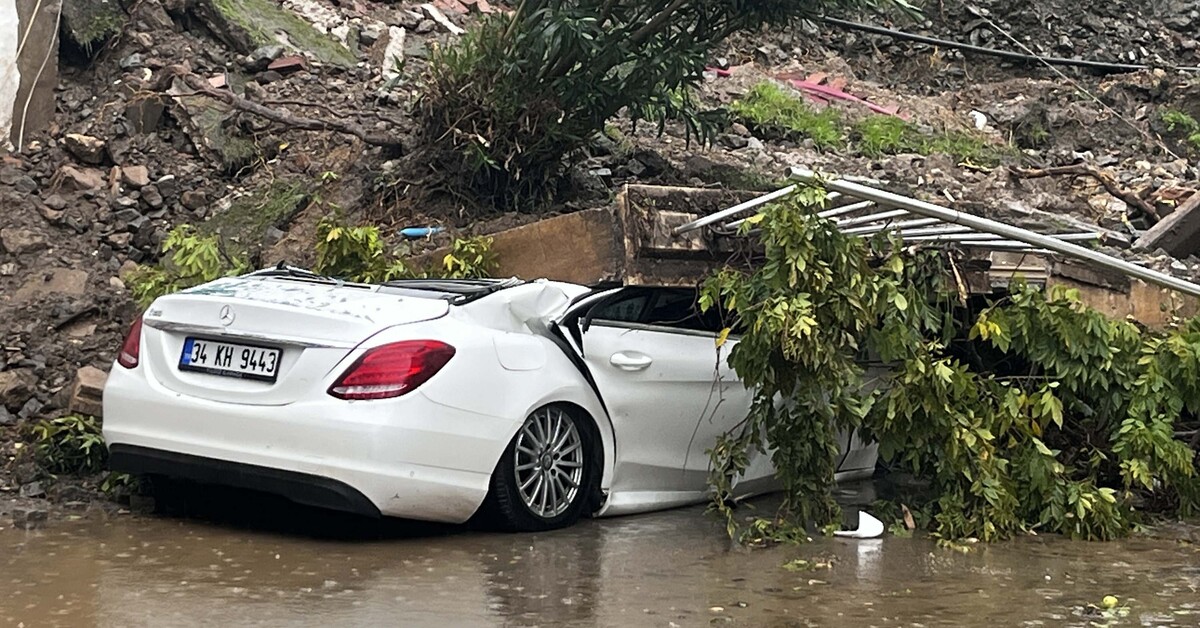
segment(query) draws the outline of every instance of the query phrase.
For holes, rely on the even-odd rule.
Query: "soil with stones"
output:
[[[220,234],[224,245],[258,264],[312,263],[315,224],[324,214],[341,210],[349,220],[382,220],[390,233],[402,226],[444,224],[454,233],[484,233],[534,220],[535,214],[484,215],[451,199],[418,208],[380,201],[379,182],[401,180],[399,153],[411,142],[413,122],[407,113],[433,46],[454,44],[453,26],[468,26],[483,12],[505,9],[479,1],[440,0],[429,6],[410,2],[286,0],[281,8],[327,34],[318,50],[249,44],[213,20],[211,0],[139,0],[119,36],[92,51],[63,44],[55,123],[21,152],[0,157],[0,373],[0,517],[39,521],[38,507],[60,514],[86,510],[102,478],[54,481],[31,460],[28,429],[33,422],[73,412],[99,414],[95,371],[108,371],[128,324],[139,312],[124,281],[135,265],[158,262],[164,237],[173,226],[190,223]],[[604,204],[627,182],[764,188],[793,164],[880,179],[902,190],[990,215],[1025,221],[1061,216],[1126,232],[1147,227],[1153,219],[1086,177],[1018,178],[1014,167],[1044,167],[1086,161],[1106,170],[1161,216],[1168,214],[1197,188],[1196,162],[1186,133],[1169,129],[1161,115],[1174,109],[1200,118],[1200,93],[1193,73],[1177,68],[1200,64],[1195,29],[1200,13],[1182,0],[1137,3],[947,0],[927,3],[923,20],[871,14],[854,18],[919,34],[988,47],[1156,67],[1117,75],[1026,64],[812,22],[736,36],[714,53],[713,64],[730,70],[706,72],[700,96],[713,107],[739,100],[756,83],[794,77],[821,80],[880,105],[897,107],[899,114],[931,133],[975,129],[995,145],[1017,148],[1000,167],[986,168],[939,154],[867,157],[854,149],[818,150],[810,141],[760,137],[734,119],[708,148],[686,143],[682,130],[669,125],[663,135],[615,119],[620,137],[599,137],[571,173],[551,213]],[[401,149],[372,146],[341,132],[305,131],[235,110],[189,85],[189,77],[294,118],[337,119],[364,132],[395,136]],[[1197,274],[1197,260],[1149,256],[1144,261],[1189,276]],[[875,114],[853,103],[813,104],[843,108],[848,122]],[[279,185],[301,190],[280,207]]]

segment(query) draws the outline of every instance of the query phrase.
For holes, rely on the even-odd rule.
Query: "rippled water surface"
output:
[[[583,523],[571,529],[544,534],[512,535],[394,523],[375,524],[252,500],[215,517],[144,517],[54,524],[40,531],[0,530],[0,625],[127,626],[253,625],[372,626],[711,626],[1077,626],[1100,625],[1200,626],[1200,546],[1175,541],[1143,539],[1101,544],[1033,537],[959,553],[920,539],[887,538],[870,542],[820,538],[808,545],[755,550],[731,547],[718,526],[698,508]],[[1090,607],[1107,595],[1118,595],[1124,610],[1107,619]],[[831,569],[787,570],[783,565],[796,558],[832,562]]]

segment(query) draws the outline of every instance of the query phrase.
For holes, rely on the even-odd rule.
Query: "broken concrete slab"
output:
[[[107,373],[93,366],[86,366],[78,369],[72,390],[72,394],[68,410],[75,413],[98,417],[102,416],[102,395],[107,376]]]
[[[1162,249],[1174,257],[1181,258],[1200,252],[1200,199],[1200,194],[1194,194],[1172,213],[1143,233],[1134,244],[1134,250],[1151,251]]]
[[[317,30],[314,26],[291,12],[268,0],[199,0],[192,10],[219,39],[242,54],[249,55],[260,47],[278,44],[298,53],[307,54],[324,63],[346,67],[354,65],[357,60],[354,54],[341,43]]]

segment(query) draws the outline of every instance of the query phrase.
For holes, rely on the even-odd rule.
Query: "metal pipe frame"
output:
[[[844,219],[835,221],[839,229],[846,227],[851,227],[857,225],[861,225],[908,216],[907,210],[890,210],[874,214]]]
[[[1085,260],[1165,288],[1171,289],[1196,297],[1200,297],[1200,285],[1157,271],[1139,266],[1097,251],[1018,227],[870,187],[834,178],[819,181],[816,173],[806,168],[792,167],[789,173],[790,178],[810,183],[821,183],[830,191],[892,207],[905,209],[914,214],[935,218],[982,232],[993,233],[1029,245],[1033,248],[1049,250],[1076,259]]]
[[[897,229],[888,225],[859,227],[843,230],[844,234],[866,236],[885,231],[895,231],[901,238],[915,236],[949,234],[973,231],[968,227],[961,225],[936,224],[932,226],[921,228]]]
[[[986,233],[953,233],[949,234],[917,236],[905,239],[916,242],[931,241],[998,241],[1005,240],[1004,236]],[[1101,238],[1101,234],[1096,232],[1086,233],[1052,234],[1049,236],[1062,241],[1093,241]]]
[[[834,207],[818,212],[818,217],[833,219],[837,216],[869,208],[876,204],[872,201],[862,201],[860,202]],[[726,224],[720,227],[721,232],[733,231],[748,219],[742,218]],[[841,197],[839,195],[832,195],[831,198]],[[677,229],[688,226],[684,225]]]

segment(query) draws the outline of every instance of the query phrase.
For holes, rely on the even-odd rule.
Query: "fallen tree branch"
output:
[[[1155,222],[1159,221],[1161,217],[1152,204],[1139,196],[1131,190],[1120,185],[1115,176],[1111,173],[1089,164],[1078,163],[1069,165],[1044,168],[1035,168],[1029,169],[1015,168],[1011,171],[1018,176],[1024,178],[1036,178],[1065,175],[1074,176],[1090,176],[1097,180],[1111,195],[1140,210]]]
[[[192,73],[180,74],[184,82],[197,93],[220,101],[236,109],[294,129],[314,131],[331,131],[351,135],[370,145],[392,148],[402,148],[402,143],[400,137],[372,132],[356,124],[340,120],[317,119],[293,115],[284,111],[273,109],[238,96],[231,91],[213,88],[206,80]]]

